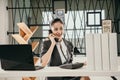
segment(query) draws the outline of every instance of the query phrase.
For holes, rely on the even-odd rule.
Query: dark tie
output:
[[[60,49],[66,61],[67,63],[68,61],[68,59],[65,55],[62,48],[62,45],[60,43]]]

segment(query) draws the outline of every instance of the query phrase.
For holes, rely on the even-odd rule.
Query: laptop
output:
[[[32,49],[31,45],[27,44],[17,45],[7,44],[3,44],[5,45],[0,45],[0,56],[1,64],[1,68],[5,70],[38,70],[44,68],[40,66],[34,66],[34,62],[33,57]]]

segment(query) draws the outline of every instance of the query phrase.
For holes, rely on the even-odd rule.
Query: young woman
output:
[[[51,31],[48,37],[48,39],[43,42],[42,49],[42,53],[41,51],[42,57],[42,66],[47,66],[45,65],[50,66],[59,66],[66,63],[72,63],[73,55],[72,57],[73,53],[73,47],[72,43],[63,38],[62,37],[64,32],[64,28],[63,23],[59,18],[54,19],[51,23]],[[80,77],[73,77],[75,78],[71,77],[48,77],[47,80],[71,80],[69,79],[74,80],[80,80]]]

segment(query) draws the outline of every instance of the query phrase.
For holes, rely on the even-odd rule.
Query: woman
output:
[[[54,19],[51,23],[51,31],[48,37],[48,39],[43,42],[42,49],[42,53],[41,51],[42,57],[42,66],[47,66],[45,65],[52,66],[59,66],[66,63],[72,63],[73,55],[72,57],[73,53],[72,55],[73,50],[73,46],[71,42],[68,41],[63,38],[62,38],[64,31],[63,22],[58,18]],[[80,77],[73,77],[75,78],[71,77],[49,77],[46,79],[51,80],[71,80],[69,79],[74,80],[80,80]]]

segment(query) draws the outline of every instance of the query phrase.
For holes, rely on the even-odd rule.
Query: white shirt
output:
[[[57,42],[56,45],[61,58],[62,63],[66,62],[66,60],[64,56],[63,57],[63,53],[65,53],[64,54],[68,60],[67,49],[67,48],[63,40],[61,42]],[[61,43],[62,49],[62,50],[61,52],[60,45]],[[63,52],[62,54],[62,51],[63,51]]]

